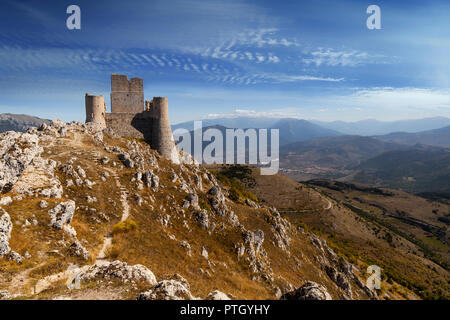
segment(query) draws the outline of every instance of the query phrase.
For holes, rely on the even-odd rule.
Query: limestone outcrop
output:
[[[7,132],[0,135],[1,144],[0,145],[0,192],[5,192],[10,190],[17,181],[23,172],[33,160],[37,156],[44,150],[39,145],[39,139],[37,135],[33,134],[13,132]]]
[[[310,281],[305,284],[297,289],[291,292],[284,294],[281,298],[281,300],[332,300],[332,299],[326,288],[314,282]]]

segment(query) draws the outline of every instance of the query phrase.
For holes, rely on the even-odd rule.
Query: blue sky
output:
[[[216,0],[114,1],[25,1],[1,0],[0,8],[0,112],[23,113],[66,120],[84,120],[84,93],[104,94],[109,108],[110,73],[120,73],[143,78],[146,98],[166,95],[169,99],[170,119],[174,123],[206,117],[246,115],[258,116],[295,117],[308,119],[352,121],[371,118],[387,121],[435,116],[450,116],[450,1],[368,1],[356,0],[266,1]],[[373,3],[381,8],[382,30],[368,30],[366,26],[366,8]],[[66,25],[66,7],[75,3],[81,7],[81,30],[67,30]]]

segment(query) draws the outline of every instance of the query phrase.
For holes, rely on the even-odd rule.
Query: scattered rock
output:
[[[0,256],[3,256],[7,254],[11,251],[9,245],[9,240],[11,235],[12,227],[12,223],[9,215],[7,212],[0,208]]]
[[[14,251],[10,251],[9,255],[8,256],[9,259],[18,263],[21,264],[23,259],[21,255]]]
[[[70,224],[72,220],[75,210],[75,202],[72,200],[68,200],[68,201],[60,203],[55,207],[47,212],[51,215],[51,221],[50,225],[56,229],[61,230],[64,224]]]
[[[196,221],[199,222],[200,225],[202,229],[208,230],[209,226],[209,219],[208,212],[205,210],[201,210],[203,211],[198,212],[196,216]]]
[[[257,230],[252,232],[250,231],[245,231],[243,234],[243,238],[245,243],[249,245],[250,249],[250,256],[255,256],[261,251],[263,242],[264,242],[264,232],[261,230]]]
[[[159,186],[159,178],[158,176],[154,174],[152,170],[148,170],[142,174],[142,180],[146,187],[151,187],[156,191],[158,190]]]
[[[197,194],[195,193],[191,193],[186,196],[186,200],[189,204],[191,206],[195,209],[197,210],[201,210],[200,209],[198,202],[199,199]]]
[[[77,240],[68,248],[68,253],[72,256],[80,257],[84,259],[85,260],[89,260],[89,254],[88,250],[83,247],[81,243]]]
[[[342,273],[338,271],[334,268],[331,266],[326,266],[325,269],[327,274],[333,282],[335,282],[337,286],[344,290],[345,292],[348,296],[350,298],[352,297],[352,293],[350,284],[346,276]]]
[[[208,259],[208,252],[204,246],[202,248],[201,255],[206,259]]]
[[[245,202],[247,205],[253,208],[259,208],[259,206],[253,201],[249,199],[246,199]]]
[[[0,300],[9,300],[11,299],[11,295],[10,294],[7,290],[0,290]]]
[[[290,243],[291,239],[288,232],[291,228],[291,224],[285,219],[280,216],[274,216],[271,220],[272,227],[276,245],[283,250],[289,253],[290,251]]]
[[[44,200],[41,200],[39,203],[39,207],[42,208],[47,208],[48,206],[48,202]]]
[[[187,250],[188,257],[189,256],[191,256],[191,248],[190,244],[186,241],[181,241],[180,240],[179,245]]]
[[[8,197],[2,197],[0,200],[0,205],[7,206],[5,205],[9,205],[13,202],[12,201],[11,197],[7,196]]]
[[[87,197],[86,195],[86,199],[88,203],[92,203],[97,202],[97,198],[96,197],[92,197],[88,195]]]

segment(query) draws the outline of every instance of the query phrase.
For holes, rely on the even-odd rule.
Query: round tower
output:
[[[86,117],[86,123],[92,122],[100,125],[106,129],[106,122],[105,118],[106,112],[106,104],[103,95],[97,96],[86,93],[85,97]]]
[[[151,103],[150,111],[152,115],[153,121],[152,135],[152,139],[151,147],[156,150],[164,157],[170,160],[175,163],[179,163],[179,156],[175,144],[169,120],[168,109],[168,99],[165,97],[154,97]]]

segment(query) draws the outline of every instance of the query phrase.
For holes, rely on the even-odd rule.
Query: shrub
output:
[[[211,210],[211,208],[207,201],[203,200],[205,199],[200,198],[198,202],[200,208],[204,210]]]
[[[242,202],[246,199],[249,199],[255,202],[259,202],[258,198],[251,192],[246,189],[243,184],[239,181],[237,177],[232,177],[228,171],[227,175],[220,173],[213,173],[219,181],[225,186],[229,189],[229,196],[233,201],[238,202]]]
[[[113,234],[124,233],[134,230],[137,228],[137,224],[135,221],[131,220],[125,220],[127,221],[122,221],[114,225],[112,230]]]

